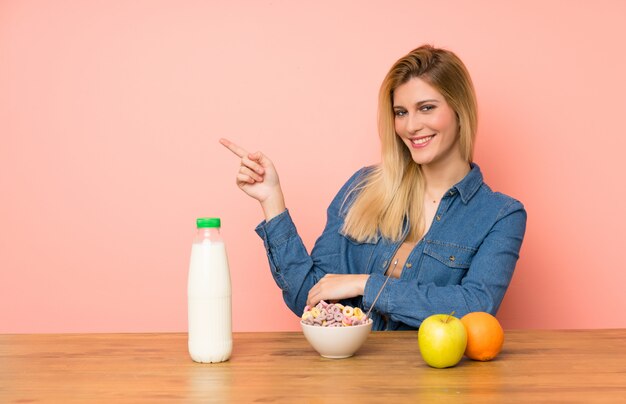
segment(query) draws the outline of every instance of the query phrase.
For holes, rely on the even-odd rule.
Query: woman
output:
[[[512,277],[525,232],[526,212],[519,201],[490,189],[484,182],[480,169],[472,160],[477,121],[476,100],[471,78],[461,60],[453,52],[423,45],[397,61],[384,79],[379,94],[379,130],[382,152],[381,164],[357,171],[341,189],[328,208],[326,227],[309,256],[286,209],[277,173],[271,161],[260,152],[250,153],[224,138],[219,141],[242,159],[236,183],[246,193],[260,202],[266,218],[255,230],[264,241],[273,277],[283,292],[284,300],[293,312],[300,316],[306,304],[313,305],[322,300],[343,300],[347,304],[369,310],[387,276],[391,277],[380,295],[371,314],[374,330],[416,329],[431,314],[456,312],[457,317],[473,311],[496,313]]]

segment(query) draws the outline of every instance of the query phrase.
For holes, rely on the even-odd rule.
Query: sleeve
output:
[[[349,192],[359,181],[365,169],[360,169],[343,186],[333,200],[327,210],[327,222],[322,235],[318,238],[310,255],[307,251],[287,210],[267,222],[263,221],[254,229],[262,239],[265,247],[272,275],[278,287],[282,290],[285,303],[298,316],[303,312],[310,289],[324,276],[328,273],[341,273],[342,266],[337,265],[342,251],[342,245],[345,241],[339,232],[343,222],[344,201]]]
[[[376,310],[387,314],[392,320],[401,322],[413,327],[419,327],[423,319],[433,314],[455,312],[455,316],[460,317],[470,312],[485,311],[495,315],[499,307],[513,275],[525,232],[527,215],[523,205],[517,200],[513,200],[502,208],[495,223],[481,244],[472,261],[467,274],[459,285],[438,286],[431,284],[419,284],[414,281],[390,279],[376,303]],[[386,277],[381,274],[372,274],[369,279],[364,290],[363,305],[368,310]]]

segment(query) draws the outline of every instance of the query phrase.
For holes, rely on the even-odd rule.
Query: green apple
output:
[[[461,359],[467,346],[467,335],[466,330],[462,322],[457,318],[453,316],[454,312],[451,314],[438,314],[432,315],[425,319],[421,324],[418,333],[418,342],[421,355],[427,364],[436,368],[443,368],[455,366]]]

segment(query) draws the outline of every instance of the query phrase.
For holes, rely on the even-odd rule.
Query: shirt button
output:
[[[454,262],[455,260],[455,256],[451,256],[450,255],[449,260]]]
[[[406,268],[411,268],[412,266],[412,264],[411,263],[407,263],[406,266]]]
[[[383,267],[386,267],[388,265],[388,261],[386,259],[383,263]]]
[[[454,195],[454,191],[452,189],[450,192],[449,190],[449,195]]]
[[[440,215],[437,215],[436,218],[437,221],[440,221],[441,217]]]

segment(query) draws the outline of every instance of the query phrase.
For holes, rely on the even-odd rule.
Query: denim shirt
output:
[[[458,183],[449,189],[441,201],[430,228],[409,254],[399,278],[390,278],[371,313],[374,330],[409,330],[418,328],[424,319],[433,314],[455,312],[455,316],[460,317],[472,311],[485,311],[495,315],[511,280],[519,256],[526,225],[526,211],[520,202],[506,195],[493,191],[485,184],[479,167],[472,162],[470,172]],[[363,295],[342,302],[368,311],[386,278],[385,273],[393,257],[403,241],[394,242],[379,236],[374,242],[358,242],[341,232],[348,207],[354,198],[344,201],[348,193],[369,170],[364,168],[355,173],[340,190],[327,209],[327,224],[309,255],[287,210],[267,222],[263,221],[255,230],[264,242],[273,278],[282,291],[287,306],[298,316],[303,312],[310,289],[326,274],[370,274]]]

